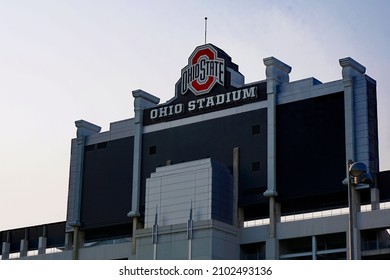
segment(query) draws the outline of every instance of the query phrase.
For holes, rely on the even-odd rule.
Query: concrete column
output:
[[[370,138],[370,126],[374,125],[369,119],[371,114],[375,114],[376,112],[369,111],[370,109],[369,102],[368,79],[374,82],[373,80],[365,75],[366,68],[348,56],[347,58],[340,59],[340,64],[342,67],[342,73],[344,85],[345,115],[346,139],[346,160],[350,159],[355,162],[356,161],[363,162],[368,167],[368,171],[372,173],[379,172],[379,166],[371,160],[370,161],[371,153],[375,155],[378,151],[370,149],[370,141],[376,141],[371,139]],[[379,209],[379,189],[375,187],[370,192],[372,209]]]
[[[278,211],[280,208],[280,204],[276,203],[276,196],[270,196],[269,199],[269,216],[270,220],[269,229],[269,235],[267,240],[266,241],[266,259],[276,260],[279,259],[279,239],[277,238],[276,225],[280,220],[280,211]]]
[[[20,257],[24,257],[27,256],[28,248],[28,242],[29,236],[27,227],[24,232],[24,240],[23,238],[20,242]]]
[[[87,137],[93,134],[99,133],[101,129],[100,127],[96,125],[83,120],[79,120],[75,122],[77,129],[77,136],[76,141],[71,144],[77,145],[71,149],[75,148],[75,154],[72,153],[71,164],[71,172],[75,176],[71,176],[69,186],[69,193],[68,214],[67,221],[68,225],[72,227],[81,225],[80,224],[81,196],[82,192],[83,171],[84,151],[85,142]]]
[[[141,90],[136,90],[132,92],[134,98],[135,124],[134,147],[133,170],[132,195],[131,210],[128,214],[128,217],[139,217],[139,201],[141,182],[140,178],[141,176],[142,144],[143,124],[143,113],[144,109],[150,108],[156,106],[160,100],[156,97],[148,93]]]
[[[317,260],[317,245],[316,236],[312,236],[312,258],[313,260]]]
[[[79,259],[79,249],[84,246],[84,242],[85,238],[84,232],[80,230],[78,226],[76,226],[74,227],[73,240],[73,248],[72,259],[75,260]]]
[[[78,252],[79,248],[78,243],[78,236],[79,228],[78,226],[74,226],[73,239],[73,243],[72,258],[73,260],[77,260],[78,258]]]
[[[47,239],[47,225],[44,225],[42,229],[42,236],[39,237],[38,242],[38,254],[44,254],[46,253]]]
[[[132,220],[132,227],[133,225],[132,234],[132,246],[131,250],[133,256],[134,255],[136,254],[136,234],[138,219],[138,217],[133,217]]]
[[[64,249],[67,250],[72,250],[73,244],[72,245],[73,236],[73,232],[66,232],[65,235],[65,242],[64,242],[65,244]]]
[[[344,88],[344,94],[345,116],[345,130],[346,152],[346,159],[349,159],[356,162],[356,153],[355,120],[355,107],[356,83],[359,79],[364,78],[363,76],[366,70],[365,67],[360,64],[351,58],[347,57],[339,60],[340,66],[342,66],[342,73]],[[364,163],[368,166],[368,162]]]
[[[38,253],[39,255],[44,254],[46,253],[47,243],[47,238],[43,236],[41,236],[40,238],[39,236],[38,243]]]
[[[136,90],[132,92],[134,99],[134,109],[135,115],[134,119],[135,125],[134,146],[133,167],[132,197],[131,206],[131,210],[127,214],[128,218],[132,218],[133,228],[133,235],[132,246],[131,250],[133,255],[137,254],[136,253],[136,230],[139,223],[140,209],[139,209],[141,181],[142,142],[143,128],[143,115],[144,109],[155,107],[159,103],[160,99],[148,93],[141,90]]]
[[[266,241],[266,259],[279,259],[279,241],[277,238],[276,229],[276,225],[280,220],[280,206],[276,201],[277,192],[276,173],[276,117],[277,95],[277,86],[280,84],[289,82],[289,74],[291,71],[291,67],[284,63],[273,57],[270,57],[263,60],[266,67],[267,89],[267,149],[268,153],[267,158],[267,189],[263,195],[269,198],[269,215],[270,219],[269,232],[269,237]]]
[[[96,133],[99,133],[101,129],[100,127],[88,122],[80,120],[75,122],[77,129],[77,148],[76,179],[76,187],[75,206],[76,211],[75,212],[75,219],[74,224],[78,226],[80,223],[81,197],[82,189],[83,173],[84,153],[84,149],[86,137]]]
[[[24,239],[23,238],[20,242],[20,257],[24,257],[27,256],[28,248],[28,240]]]
[[[87,137],[100,132],[101,127],[83,120],[79,120],[74,123],[77,128],[77,136],[76,141],[71,144],[77,147],[71,147],[75,149],[74,155],[72,152],[71,165],[71,173],[74,174],[70,179],[69,188],[69,195],[67,225],[73,228],[73,241],[79,240],[79,227],[81,224],[80,218],[81,212],[81,201],[82,189],[83,175],[84,153],[84,149]],[[73,259],[78,259],[78,244],[73,244]],[[68,246],[69,249],[69,243]]]
[[[2,245],[2,253],[1,251],[2,260],[7,260],[9,259],[10,251],[10,242],[3,242]]]
[[[380,208],[380,194],[379,190],[376,185],[376,187],[370,189],[371,204],[372,210],[379,210]]]
[[[351,192],[353,197],[352,200],[353,204],[354,202],[353,209],[353,213],[354,217],[353,218],[355,222],[354,221],[353,234],[354,238],[353,241],[354,251],[353,249],[354,255],[352,259],[356,260],[360,260],[361,258],[361,239],[360,226],[358,222],[357,216],[360,211],[361,205],[360,193],[356,190],[355,190]],[[354,189],[353,186],[352,189]]]

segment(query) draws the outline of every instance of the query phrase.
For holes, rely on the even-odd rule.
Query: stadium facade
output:
[[[76,121],[77,137],[72,140],[71,149],[67,220],[56,223],[8,230],[0,232],[2,259],[273,259],[390,259],[390,171],[379,171],[376,81],[365,74],[366,68],[351,58],[339,59],[342,79],[325,83],[313,78],[289,82],[291,67],[272,56],[264,59],[266,79],[248,84],[229,55],[210,43],[196,48],[190,56],[175,87],[175,97],[161,105],[159,98],[142,90],[134,90],[134,118],[111,123],[109,131],[101,132],[99,126],[83,120]],[[368,167],[361,176],[371,174],[371,183],[349,171],[355,163]]]

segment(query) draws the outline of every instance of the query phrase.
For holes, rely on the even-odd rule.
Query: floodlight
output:
[[[363,184],[372,184],[373,182],[373,181],[372,177],[370,173],[363,173],[360,178],[360,182]]]
[[[352,164],[349,169],[349,174],[354,177],[358,177],[365,173],[367,173],[367,167],[364,163],[360,162],[356,162]]]

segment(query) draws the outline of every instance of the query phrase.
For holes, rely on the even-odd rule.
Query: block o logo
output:
[[[196,48],[188,60],[189,64],[182,70],[181,75],[181,93],[185,95],[189,89],[196,95],[200,95],[204,94],[209,93],[215,84],[218,83],[224,86],[225,63],[224,59],[218,58],[217,55],[217,51],[210,45],[204,45]]]

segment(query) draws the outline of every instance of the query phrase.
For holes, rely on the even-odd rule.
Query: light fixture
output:
[[[361,183],[364,184],[372,184],[373,182],[373,181],[372,177],[370,173],[363,173],[360,177],[360,179],[359,177]]]
[[[349,168],[349,174],[354,177],[359,177],[363,174],[367,173],[367,168],[365,164],[361,162],[354,162],[356,163],[352,163]]]

